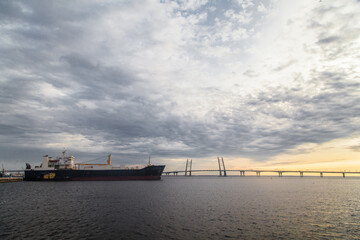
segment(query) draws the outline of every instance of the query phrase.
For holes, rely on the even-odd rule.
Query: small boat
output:
[[[6,172],[4,168],[4,166],[2,170],[0,173],[0,183],[12,182],[16,182],[24,180],[22,176],[13,176],[9,173]]]

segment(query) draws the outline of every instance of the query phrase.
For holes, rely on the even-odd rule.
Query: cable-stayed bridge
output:
[[[218,163],[219,169],[198,169],[192,170],[192,158],[189,162],[189,158],[186,162],[185,170],[171,171],[167,171],[163,173],[166,175],[170,175],[179,176],[177,175],[191,176],[195,173],[202,173],[206,172],[210,173],[217,172],[219,176],[226,177],[228,172],[237,172],[240,176],[244,177],[249,173],[253,175],[255,173],[259,177],[263,173],[274,173],[281,177],[282,177],[284,173],[288,173],[299,174],[300,177],[302,177],[306,174],[319,174],[320,177],[322,177],[326,174],[337,174],[342,175],[345,179],[346,175],[351,176],[349,175],[356,176],[360,176],[360,171],[333,171],[311,170],[271,170],[249,169],[236,169],[238,170],[230,169],[226,170],[224,159],[218,157]]]

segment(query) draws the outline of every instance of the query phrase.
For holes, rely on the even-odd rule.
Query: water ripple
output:
[[[1,209],[0,230],[0,239],[205,239],[357,239],[360,234],[360,201],[358,188],[360,179],[316,178],[236,178],[198,177],[187,178],[179,177],[164,177],[162,181],[114,182],[22,182],[0,185],[0,205]]]

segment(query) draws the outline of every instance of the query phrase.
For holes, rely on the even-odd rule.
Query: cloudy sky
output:
[[[144,0],[130,1],[10,1],[0,0],[0,162],[8,168],[21,168],[25,162],[39,163],[42,155],[48,154],[55,157],[65,148],[79,161],[91,160],[112,153],[114,164],[132,164],[145,163],[149,153],[155,163],[165,163],[168,170],[184,168],[186,159],[193,158],[193,168],[217,168],[216,156],[223,156],[229,168],[260,167],[264,168],[349,169],[360,169],[360,2],[356,0],[305,0],[299,1],[277,0],[250,0],[148,1]]]

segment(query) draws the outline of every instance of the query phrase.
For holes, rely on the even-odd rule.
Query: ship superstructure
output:
[[[76,169],[76,167],[74,163],[75,158],[72,156],[66,156],[66,150],[65,150],[61,153],[63,153],[62,157],[58,157],[54,159],[53,158],[48,156],[48,155],[43,156],[41,165],[39,166],[35,166],[35,169],[38,170],[52,170],[71,169]],[[30,164],[29,166],[28,164],[26,169],[29,169]]]

